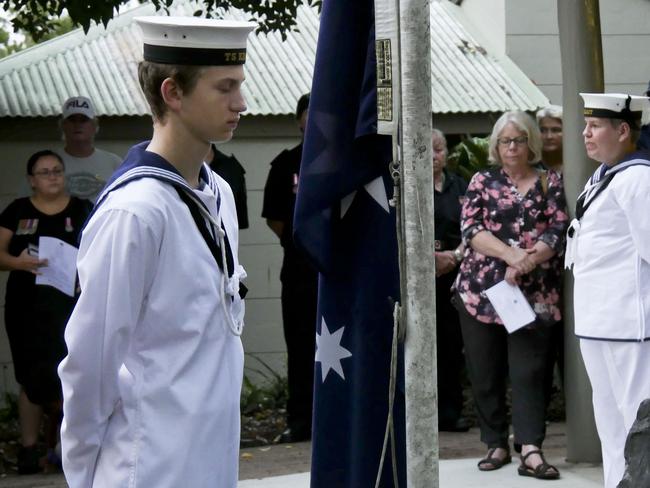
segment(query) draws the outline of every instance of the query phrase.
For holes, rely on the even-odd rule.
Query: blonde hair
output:
[[[528,139],[529,158],[528,159],[529,164],[535,164],[540,160],[542,151],[542,145],[541,134],[537,125],[531,116],[521,111],[509,111],[501,115],[495,124],[489,139],[489,160],[492,164],[499,165],[503,162],[500,159],[497,146],[499,135],[508,124],[511,124],[521,131],[525,133]]]

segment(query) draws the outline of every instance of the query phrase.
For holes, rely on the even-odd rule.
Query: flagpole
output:
[[[432,154],[430,27],[429,0],[399,0],[400,53],[402,176],[401,180],[402,210],[402,247],[405,251],[402,270],[403,278],[402,301],[406,333],[405,338],[405,373],[407,486],[411,488],[437,488],[439,484],[438,474],[437,385],[436,370],[435,285]]]

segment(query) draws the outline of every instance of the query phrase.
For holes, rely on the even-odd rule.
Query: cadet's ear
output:
[[[176,81],[172,78],[167,77],[162,83],[160,88],[161,96],[165,103],[171,111],[178,111],[181,106],[182,92]]]
[[[625,121],[624,121],[619,124],[618,129],[619,135],[618,139],[620,143],[626,140],[631,138],[631,128],[629,123]]]

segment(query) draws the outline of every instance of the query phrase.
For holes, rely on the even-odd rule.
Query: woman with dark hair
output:
[[[20,475],[39,471],[40,454],[37,445],[42,417],[47,414],[46,441],[50,463],[54,460],[52,453],[56,444],[61,415],[61,387],[56,368],[66,352],[63,334],[65,326],[76,300],[51,286],[36,285],[35,277],[48,262],[38,258],[38,245],[40,236],[55,237],[76,247],[81,228],[91,209],[91,202],[68,196],[65,188],[64,165],[60,155],[45,149],[32,155],[27,162],[27,178],[33,190],[32,196],[14,200],[0,215],[0,270],[10,271],[6,289],[5,312],[5,323],[12,355],[15,376],[20,388],[18,403],[22,445],[18,457],[18,468]]]
[[[479,470],[486,471],[498,469],[511,461],[509,446],[509,422],[507,417],[506,390],[508,378],[512,389],[512,420],[515,446],[521,446],[521,463],[518,469],[519,475],[545,479],[559,479],[559,471],[545,461],[541,448],[545,435],[545,405],[544,380],[553,324],[561,319],[559,303],[559,277],[553,261],[563,249],[568,218],[559,174],[536,169],[542,146],[539,130],[531,117],[522,112],[507,112],[496,121],[490,139],[490,161],[498,167],[475,174],[468,186],[461,215],[461,227],[465,250],[455,287],[467,365],[480,423],[481,439],[488,447],[487,456],[478,463]],[[535,321],[509,335],[500,318],[484,292],[503,280],[518,285],[535,313]]]

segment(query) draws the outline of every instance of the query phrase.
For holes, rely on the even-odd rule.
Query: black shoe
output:
[[[38,448],[35,446],[30,446],[26,447],[21,447],[18,453],[17,460],[18,473],[21,475],[35,474],[41,471],[39,463],[41,455]]]
[[[439,431],[450,432],[468,432],[471,426],[471,422],[467,419],[463,417],[459,417],[455,422],[446,422],[439,424]]]
[[[279,437],[279,443],[292,443],[309,441],[311,438],[310,432],[299,430],[294,430],[288,427]]]

